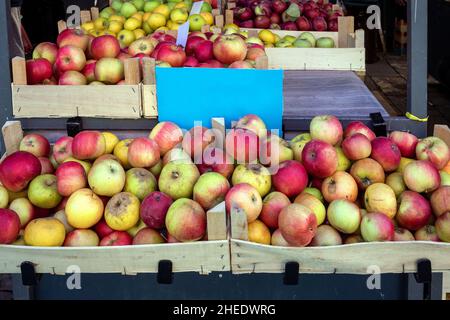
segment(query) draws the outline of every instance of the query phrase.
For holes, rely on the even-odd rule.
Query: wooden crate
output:
[[[134,119],[141,118],[142,114],[141,105],[140,68],[138,59],[128,59],[125,63],[125,77],[126,85],[90,86],[91,85],[77,86],[37,85],[27,85],[26,70],[26,61],[22,58],[17,57],[12,60],[13,74],[12,94],[13,110],[13,114],[15,118],[63,118],[79,116],[84,117]]]
[[[172,261],[174,272],[197,272],[201,274],[207,274],[214,271],[230,271],[230,259],[225,204],[222,203],[207,212],[207,231],[208,241],[201,241],[197,242],[115,247],[90,247],[80,248],[58,247],[37,247],[6,245],[0,245],[0,273],[20,273],[20,266],[22,262],[29,261],[35,264],[36,273],[65,274],[70,266],[78,266],[83,273],[120,273],[124,274],[153,273],[158,271],[158,263],[162,260],[168,260]],[[2,127],[7,152],[5,156],[18,150],[19,143],[23,136],[23,132],[19,121],[9,121]]]

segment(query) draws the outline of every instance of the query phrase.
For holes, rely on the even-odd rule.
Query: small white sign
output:
[[[185,47],[186,45],[187,40],[189,31],[189,25],[190,27],[189,20],[178,27],[177,38],[176,44]]]
[[[200,14],[201,8],[203,4],[203,1],[197,1],[199,2],[194,2],[191,9],[190,15],[196,14]]]

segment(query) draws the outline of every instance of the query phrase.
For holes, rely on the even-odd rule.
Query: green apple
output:
[[[294,43],[296,39],[297,38],[291,35],[287,35],[283,37],[282,40],[289,41],[287,42]]]
[[[111,159],[107,159],[109,160],[104,160],[93,166],[88,175],[88,182],[90,187],[94,193],[100,196],[106,196],[111,197],[119,193],[123,190],[125,183],[126,176],[123,168],[120,163]]]
[[[121,8],[123,4],[122,0],[113,0],[111,4],[111,6],[116,12],[120,12]]]
[[[114,9],[111,7],[107,7],[100,12],[100,17],[105,19],[109,19],[109,17],[115,13]]]
[[[147,227],[147,225],[140,219],[138,223],[133,227],[132,228],[127,230],[127,232],[130,236],[135,237],[138,232],[143,229]]]
[[[9,201],[9,195],[7,189],[0,185],[0,209],[2,209],[7,208]]]
[[[194,14],[189,17],[190,26],[189,30],[192,31],[201,31],[202,26],[206,24],[206,22],[204,18],[199,14]]]
[[[28,197],[31,203],[36,206],[40,208],[46,209],[50,209],[54,208],[61,202],[62,198],[59,194],[57,190],[57,179],[55,175],[51,174],[45,174],[35,177],[31,182],[28,189]]]
[[[275,43],[275,47],[282,48],[291,47],[292,45],[292,43],[287,40],[283,39],[280,40]]]
[[[167,4],[168,8],[172,11],[177,3],[172,2],[168,2]]]
[[[124,17],[128,19],[130,17],[134,14],[138,12],[138,11],[135,6],[131,3],[129,2],[127,2],[122,5],[120,12]]]
[[[320,190],[316,188],[312,187],[306,187],[302,193],[306,193],[310,194],[315,197],[323,203],[324,201],[323,195],[322,194]]]
[[[143,22],[143,23],[142,27],[144,31],[148,34],[154,33],[153,32],[153,30],[152,29],[147,22]]]
[[[321,48],[334,48],[335,46],[334,40],[332,38],[328,37],[322,37],[318,39],[316,43],[316,47]]]
[[[212,12],[212,8],[211,4],[205,1],[205,3],[204,1],[201,7],[201,12],[207,12],[211,13]]]
[[[155,178],[151,172],[143,168],[132,168],[126,172],[126,180],[125,184],[124,191],[129,192],[133,194],[141,201],[149,194],[157,189],[157,182]]]
[[[316,45],[316,40],[313,34],[309,32],[304,32],[297,38],[299,39],[308,40],[312,45],[312,47],[315,47]]]
[[[301,48],[312,48],[312,44],[307,40],[303,39],[297,39],[293,44],[294,47]]]
[[[448,173],[444,171],[440,171],[441,181],[441,186],[450,186],[450,174],[448,174]]]
[[[161,172],[159,179],[159,190],[163,192],[169,196],[174,200],[182,198],[191,198],[193,193],[194,186],[198,179],[200,175],[198,169],[196,165],[191,163],[187,163],[184,161],[177,160],[168,163],[164,166]]]
[[[337,171],[346,171],[350,168],[351,164],[351,162],[345,155],[341,147],[335,147],[338,157],[338,164]]]
[[[145,3],[145,0],[132,0],[131,2],[135,7],[138,11],[143,11]]]
[[[161,1],[157,0],[152,0],[147,2],[146,2],[144,6],[144,12],[151,12],[157,7],[161,4]]]

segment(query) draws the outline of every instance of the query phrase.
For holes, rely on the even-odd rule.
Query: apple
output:
[[[195,163],[201,162],[202,156],[204,151],[208,146],[212,146],[215,140],[215,136],[211,131],[204,127],[200,126],[196,126],[187,131],[183,138],[182,145],[185,152],[191,156],[194,159]]]
[[[262,222],[260,220],[256,220],[248,224],[248,241],[252,242],[266,245],[270,245],[271,241],[271,236],[269,228]]]
[[[89,83],[89,84],[96,81],[95,74],[95,72],[96,60],[88,60],[84,68],[81,73],[86,79],[87,83]]]
[[[398,146],[394,143],[388,138],[384,137],[376,137],[372,142],[372,150],[371,157],[375,160],[380,163],[384,170],[384,171],[389,172],[395,171],[399,166],[401,158],[401,154]]]
[[[394,236],[393,241],[415,241],[414,235],[408,230],[403,228],[399,228],[397,226],[394,230]]]
[[[248,165],[238,165],[235,169],[233,173],[231,181],[233,185],[244,183],[248,183],[258,190],[262,198],[269,193],[272,185],[271,180],[271,176],[269,170],[265,167],[259,164],[250,164]],[[305,177],[302,178],[305,179]]]
[[[338,199],[345,199],[355,203],[358,195],[358,187],[356,182],[352,176],[348,173],[344,171],[337,171],[331,176],[327,178],[323,181],[321,190],[323,196],[327,202],[331,202]]]
[[[236,160],[238,164],[253,163],[258,159],[259,149],[259,139],[257,134],[252,131],[245,129],[232,129],[227,132],[226,139],[226,152]]]
[[[133,140],[134,139],[126,139],[119,141],[114,148],[113,154],[118,158],[121,165],[126,169],[132,168],[130,167],[128,160],[128,152],[129,146]]]
[[[264,49],[257,47],[253,47],[255,48],[249,48],[247,51],[246,59],[251,61],[255,61],[256,62],[258,58],[265,56],[266,56]]]
[[[205,62],[214,58],[213,51],[213,42],[209,40],[202,40],[196,44],[193,50],[194,52],[194,57],[200,62]]]
[[[183,134],[181,130],[175,123],[171,122],[159,122],[152,130],[149,136],[149,138],[153,140],[159,145],[160,152],[163,157],[168,151],[172,149],[183,140]]]
[[[195,164],[190,163],[186,163],[182,161],[178,160],[167,163],[163,168],[160,175],[158,185],[160,191],[165,193],[170,196],[174,200],[182,198],[190,198],[192,195],[194,186],[198,179],[200,174]]]
[[[60,210],[54,209],[57,210],[55,214],[52,217],[60,221],[64,226],[66,233],[66,234],[74,230],[74,228],[68,223],[67,216],[64,209]]]
[[[144,228],[139,231],[136,235],[133,240],[133,245],[157,244],[164,243],[166,242],[159,232],[153,229],[149,228]]]
[[[101,239],[100,243],[98,244],[101,246],[125,246],[132,245],[133,239],[126,231],[115,231]]]
[[[58,48],[56,44],[49,42],[43,42],[39,44],[38,44],[33,51],[32,56],[33,60],[43,58],[49,61],[52,65],[55,63],[58,50]]]
[[[431,201],[431,205],[434,213],[437,218],[446,212],[450,211],[450,187],[448,186],[443,186],[438,189],[432,193],[430,201]]]
[[[231,189],[230,189],[225,198],[226,211],[231,214],[236,210],[243,211],[247,216],[247,220],[249,223],[255,221],[261,213],[263,204],[261,196],[256,188],[247,183],[235,184]]]
[[[427,160],[431,162],[439,170],[443,169],[446,165],[450,159],[450,149],[444,141],[437,137],[428,137],[418,142],[416,149],[416,156],[418,160]]]
[[[162,160],[163,168],[167,163],[171,162],[176,161],[184,163],[193,163],[193,162],[189,154],[186,153],[183,149],[179,148],[174,148],[167,152],[164,156]]]
[[[87,186],[87,180],[85,171],[82,165],[76,162],[70,161],[64,163],[60,165],[56,171],[57,185],[57,190],[60,195],[66,197],[70,196],[74,192]]]
[[[293,160],[289,160],[281,163],[277,172],[273,175],[272,179],[275,190],[279,191],[285,194],[288,198],[294,197],[300,194],[306,187],[308,183],[308,175],[303,165],[297,161]]]
[[[201,174],[208,172],[216,172],[228,179],[234,171],[234,165],[233,158],[229,155],[225,153],[222,149],[211,147],[207,147],[203,153],[203,158],[201,163],[197,164],[198,169]]]
[[[323,203],[324,201],[324,199],[320,189],[313,187],[308,187],[300,194],[309,194],[313,196],[319,200]],[[320,186],[321,188],[321,185]]]
[[[27,186],[29,182],[41,173],[41,164],[38,158],[29,152],[18,151],[6,157],[0,164],[0,181],[7,190],[13,192],[18,192],[24,190]]]
[[[375,133],[368,127],[363,123],[359,121],[354,121],[350,123],[349,123],[345,130],[344,135],[346,138],[353,135],[357,133],[360,133],[364,135],[371,141],[373,141],[376,137]]]
[[[181,46],[178,46],[174,44],[172,44],[160,48],[158,51],[156,59],[160,61],[166,62],[170,64],[170,66],[175,67],[182,67],[186,60],[186,54]]]
[[[132,194],[128,192],[120,192],[113,196],[108,202],[105,208],[105,220],[109,227],[115,230],[120,231],[124,231],[129,229],[136,225],[139,220],[140,215],[139,214],[140,203],[138,198]]]
[[[411,158],[415,156],[416,147],[418,142],[418,138],[412,134],[407,132],[398,131],[394,131],[389,134],[389,139],[397,145],[399,149],[402,156],[403,157]]]
[[[444,242],[450,242],[450,211],[447,212],[439,216],[437,220],[435,225],[437,234],[440,240]]]
[[[47,59],[41,58],[37,58],[39,59],[29,60],[26,63],[27,84],[31,85],[42,84],[44,80],[51,78],[53,73],[52,65]]]
[[[72,156],[72,144],[73,138],[68,136],[63,136],[56,141],[53,147],[53,153],[52,153],[57,163],[62,163],[68,158]]]
[[[110,154],[105,154],[99,157],[93,162],[92,166],[94,166],[102,162],[102,161],[109,160],[113,160],[119,162],[121,161],[114,155]]]
[[[91,190],[86,188],[78,190],[71,195],[68,200],[66,206],[65,210],[69,224],[75,228],[85,229],[90,228],[97,224],[101,219],[103,215],[104,207],[102,200]]]
[[[150,138],[141,137],[133,140],[129,146],[128,153],[128,161],[131,166],[137,168],[142,168],[151,167],[158,163],[160,159],[160,154],[158,144]]]
[[[219,37],[214,41],[213,48],[213,52],[216,59],[222,63],[226,64],[230,64],[236,61],[243,61],[247,54],[247,47],[245,41],[241,37],[234,35],[224,35]]]
[[[99,60],[102,58],[116,58],[120,53],[120,46],[119,42],[115,36],[109,35],[104,35],[94,39],[91,44],[90,49],[91,55],[94,60]],[[130,53],[131,55],[135,54]]]
[[[406,190],[406,186],[403,179],[403,175],[402,174],[398,172],[394,172],[389,175],[386,179],[386,184],[391,187],[394,191],[394,192],[397,198],[398,197]]]
[[[76,229],[67,234],[65,239],[64,242],[63,246],[68,247],[91,247],[98,246],[100,241],[98,236],[94,231],[87,229]]]
[[[83,52],[87,50],[90,38],[89,37],[89,36],[79,29],[66,29],[59,34],[57,38],[57,45],[60,49],[68,45],[76,47],[83,51]]]
[[[393,219],[397,212],[397,200],[394,192],[391,187],[385,184],[381,183],[376,183],[369,186],[366,190],[364,196],[364,201],[366,210],[370,213],[373,212],[380,213],[384,214],[391,219]]]
[[[105,139],[102,134],[98,131],[82,131],[75,136],[72,142],[72,151],[73,155],[76,159],[83,160],[89,160],[97,158],[105,153],[106,147]]]
[[[226,178],[220,174],[215,172],[209,172],[201,175],[194,186],[193,191],[193,200],[200,204],[204,210],[208,210],[214,207],[220,203],[224,201],[226,195],[230,188],[230,184]]]
[[[368,242],[383,241],[392,241],[394,238],[394,225],[391,219],[382,213],[368,213],[363,216],[361,223],[361,233],[364,240]]]
[[[317,116],[312,119],[310,123],[310,133],[313,140],[320,140],[328,143],[332,145],[336,145],[342,140],[343,134],[343,129],[341,124],[337,117],[330,115],[323,116]]]
[[[346,234],[351,234],[355,233],[358,229],[360,225],[361,219],[361,215],[359,207],[351,201],[343,199],[339,199],[331,202],[327,210],[327,217],[330,224],[339,231]]]
[[[67,71],[82,71],[85,66],[86,62],[86,57],[82,49],[74,46],[69,45],[60,48],[56,60],[55,65],[59,72],[63,73]]]
[[[170,207],[166,215],[165,224],[168,232],[181,242],[187,242],[199,240],[203,238],[206,232],[206,214],[202,207],[195,201],[188,199],[177,199]]]
[[[9,198],[8,190],[3,186],[0,183],[0,209],[2,209],[7,208],[10,201]]]
[[[50,152],[50,145],[47,139],[41,135],[37,134],[28,134],[21,139],[19,146],[19,151],[25,151],[31,153],[37,157],[48,157]]]
[[[51,209],[56,207],[60,203],[62,199],[61,195],[57,192],[57,177],[52,174],[46,174],[35,177],[30,183],[28,190],[28,197],[31,203],[36,206],[40,208],[47,209]]]
[[[430,204],[423,196],[418,193],[411,191],[405,191],[400,195],[398,202],[399,204],[396,219],[400,226],[405,228],[409,230],[415,231],[423,227],[427,224],[429,220],[432,215],[432,210]]]
[[[21,227],[21,223],[18,215],[14,211],[7,209],[0,209],[0,244],[10,244],[16,240],[18,236]]]
[[[199,43],[204,41],[207,40],[202,33],[202,36],[198,35],[192,35],[192,32],[191,32],[187,40],[185,50],[186,54],[189,56],[193,55],[195,51],[194,51],[196,47]]]
[[[352,244],[365,242],[363,238],[359,235],[349,235],[345,240],[344,244]]]
[[[294,159],[294,154],[293,150],[289,147],[289,143],[275,134],[268,134],[267,137],[263,137],[260,141],[259,162],[264,165],[273,166],[277,165],[285,161],[292,160]]]
[[[77,71],[65,71],[60,77],[58,83],[58,85],[86,85],[88,82],[86,77],[81,73]]]
[[[416,241],[430,241],[439,242],[440,240],[436,230],[435,226],[431,225],[426,225],[420,229],[415,232],[414,236]]]
[[[150,168],[149,171],[153,174],[156,179],[159,179],[159,176],[162,170],[163,164],[161,159],[160,159],[157,164]]]
[[[103,218],[95,225],[93,229],[94,229],[98,236],[102,239],[110,234],[114,232],[114,230],[109,227],[104,218]]]
[[[441,186],[450,186],[450,174],[444,171],[440,171],[439,174],[440,172],[441,182]]]
[[[281,210],[287,206],[291,204],[289,198],[284,194],[280,192],[275,191],[270,193],[264,198],[261,212],[259,218],[266,226],[272,229],[278,229],[278,217]]]
[[[278,229],[274,231],[271,238],[271,245],[274,246],[279,246],[286,247],[290,246],[288,242],[284,239],[281,233],[280,229]]]
[[[88,182],[91,189],[98,195],[111,197],[123,190],[125,185],[126,175],[124,170],[120,163],[116,161],[112,160],[104,160],[96,165],[89,171],[88,178]]]
[[[368,158],[366,159],[358,160],[351,166],[350,173],[355,180],[360,190],[364,190],[371,185],[375,183],[385,183],[385,174],[382,166],[376,161],[372,159]]]
[[[167,195],[161,192],[156,191],[149,194],[142,202],[140,208],[140,216],[143,222],[149,227],[155,229],[160,229],[164,227],[165,219],[168,209],[173,202],[171,198]]]
[[[439,188],[441,182],[439,172],[436,168],[430,161],[425,160],[421,160],[412,162],[405,167],[403,175],[405,184],[410,190],[421,193],[426,192],[426,193],[431,192]]]
[[[35,218],[36,212],[35,214],[35,209],[31,202],[26,198],[17,198],[12,201],[9,205],[9,209],[13,211],[19,216],[21,229],[22,228],[24,228],[29,222]]]
[[[363,159],[369,157],[372,151],[371,141],[365,135],[358,133],[344,139],[342,143],[342,148],[345,155],[348,159],[354,161]]]
[[[290,245],[302,247],[307,246],[312,240],[316,233],[317,227],[317,220],[315,214],[308,207],[295,203],[283,208],[279,215],[279,228],[283,236]]]
[[[331,176],[337,169],[338,163],[338,159],[336,151],[331,144],[320,140],[312,140],[306,144],[302,152],[302,162],[306,169],[308,173],[318,178],[325,178]]]
[[[316,217],[317,223],[317,225],[321,225],[325,220],[326,216],[326,210],[324,205],[319,199],[312,195],[307,193],[302,193],[295,198],[294,203],[297,203],[307,207],[311,210],[312,210]]]
[[[183,67],[198,67],[199,65],[199,63],[197,59],[193,56],[188,56],[184,64],[183,63]]]
[[[237,129],[245,129],[253,132],[259,136],[261,138],[266,137],[267,135],[267,128],[264,122],[259,116],[252,114],[248,114],[238,120],[238,121],[235,125],[236,130]]]
[[[312,140],[311,135],[308,133],[302,133],[293,138],[290,142],[290,146],[293,151],[295,161],[302,161],[302,152],[304,148],[305,145]]]
[[[342,243],[342,238],[338,231],[332,227],[328,225],[322,225],[317,228],[316,234],[312,240],[310,244],[310,246],[314,247],[315,246],[330,246],[341,245]]]
[[[120,81],[124,79],[124,63],[120,59],[114,58],[102,58],[97,61],[95,69],[95,76],[96,80],[100,81],[106,84],[116,84]]]
[[[143,168],[132,168],[126,172],[126,181],[124,191],[129,192],[133,194],[141,201],[148,195],[152,192],[156,191],[157,187],[157,181],[151,172]]]
[[[339,171],[346,171],[349,169],[350,169],[352,163],[351,162],[345,155],[344,152],[341,147],[333,147],[335,148],[338,159],[338,165],[336,170]]]
[[[138,54],[143,54],[147,56],[150,56],[154,49],[154,41],[148,38],[142,38],[137,40],[136,40],[129,46],[128,51],[130,55],[134,56]]]
[[[397,172],[399,172],[403,174],[405,167],[410,163],[416,160],[414,159],[402,157],[400,161],[400,164],[398,168],[397,167]]]

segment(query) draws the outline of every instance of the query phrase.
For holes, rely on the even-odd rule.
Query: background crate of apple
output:
[[[208,274],[214,271],[222,272],[230,270],[230,258],[225,204],[222,203],[207,212],[207,241],[202,241],[187,243],[170,243],[147,245],[116,247],[86,247],[82,248],[56,247],[37,247],[10,245],[0,245],[0,273],[21,273],[21,263],[30,261],[35,267],[36,273],[66,274],[68,266],[77,265],[83,273],[119,273],[129,275],[135,275],[139,273],[156,273],[159,269],[159,262],[165,260],[172,261],[172,272],[197,272],[201,274]],[[20,121],[9,121],[2,128],[6,151],[5,155],[1,156],[0,162],[9,154],[19,150],[19,146],[23,133]]]

